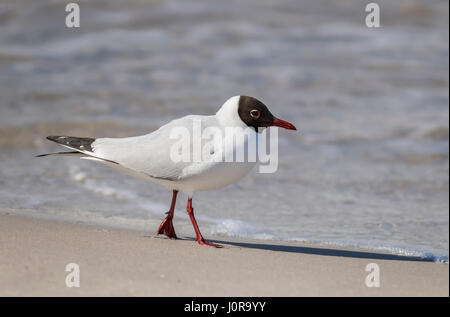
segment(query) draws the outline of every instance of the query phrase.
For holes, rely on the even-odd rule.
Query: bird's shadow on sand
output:
[[[428,259],[414,256],[406,256],[384,253],[380,253],[352,250],[345,250],[325,248],[300,246],[259,243],[238,242],[215,240],[208,240],[212,242],[224,245],[231,245],[239,247],[274,251],[307,254],[326,256],[366,259],[383,260],[411,261],[422,262],[432,262]]]
[[[365,251],[349,250],[334,249],[318,247],[297,246],[291,245],[272,244],[262,243],[238,242],[232,241],[208,239],[208,241],[222,245],[229,245],[238,247],[273,251],[294,253],[303,254],[308,254],[324,256],[344,257],[349,258],[369,259],[380,260],[413,261],[414,262],[431,262],[433,260],[416,256],[407,256],[384,253],[378,253]],[[178,240],[195,241],[195,239],[190,237],[178,237]],[[157,235],[155,236],[147,236],[154,238],[163,238]]]

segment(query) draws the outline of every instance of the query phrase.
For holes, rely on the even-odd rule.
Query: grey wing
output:
[[[175,128],[184,130],[192,136],[193,126],[193,118],[201,118],[203,128],[209,126],[216,124],[215,117],[197,116],[188,116],[171,122],[157,130],[149,134],[141,136],[125,138],[104,138],[96,139],[91,145],[94,156],[106,160],[115,162],[125,167],[144,174],[151,177],[175,181],[182,179],[186,176],[184,170],[192,164],[191,160],[185,162],[173,159],[171,155],[172,148],[180,142],[180,138],[176,138],[176,133],[170,137]],[[189,140],[191,144],[193,140]]]

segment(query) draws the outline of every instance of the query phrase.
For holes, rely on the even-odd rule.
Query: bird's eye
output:
[[[253,110],[251,110],[250,113],[251,117],[255,118],[253,119],[258,119],[260,116],[260,111],[255,109]]]

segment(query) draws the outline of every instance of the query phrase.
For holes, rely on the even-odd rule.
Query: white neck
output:
[[[224,126],[231,126],[235,127],[236,126],[244,128],[248,126],[240,119],[238,112],[239,102],[240,96],[233,96],[227,100],[217,112],[216,116],[220,123]]]

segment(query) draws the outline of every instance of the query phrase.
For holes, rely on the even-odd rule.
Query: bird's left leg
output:
[[[174,212],[176,201],[178,191],[177,190],[173,190],[173,195],[171,204],[170,209],[167,213],[167,217],[163,220],[158,229],[157,234],[164,234],[170,238],[172,239],[176,239],[177,237],[174,229],[172,220],[174,216]]]
[[[223,246],[218,244],[212,243],[205,240],[204,239],[198,227],[196,220],[194,216],[194,210],[192,206],[192,198],[189,198],[188,201],[187,208],[187,212],[190,218],[196,234],[196,241],[201,245],[212,246],[218,248],[222,248]]]

